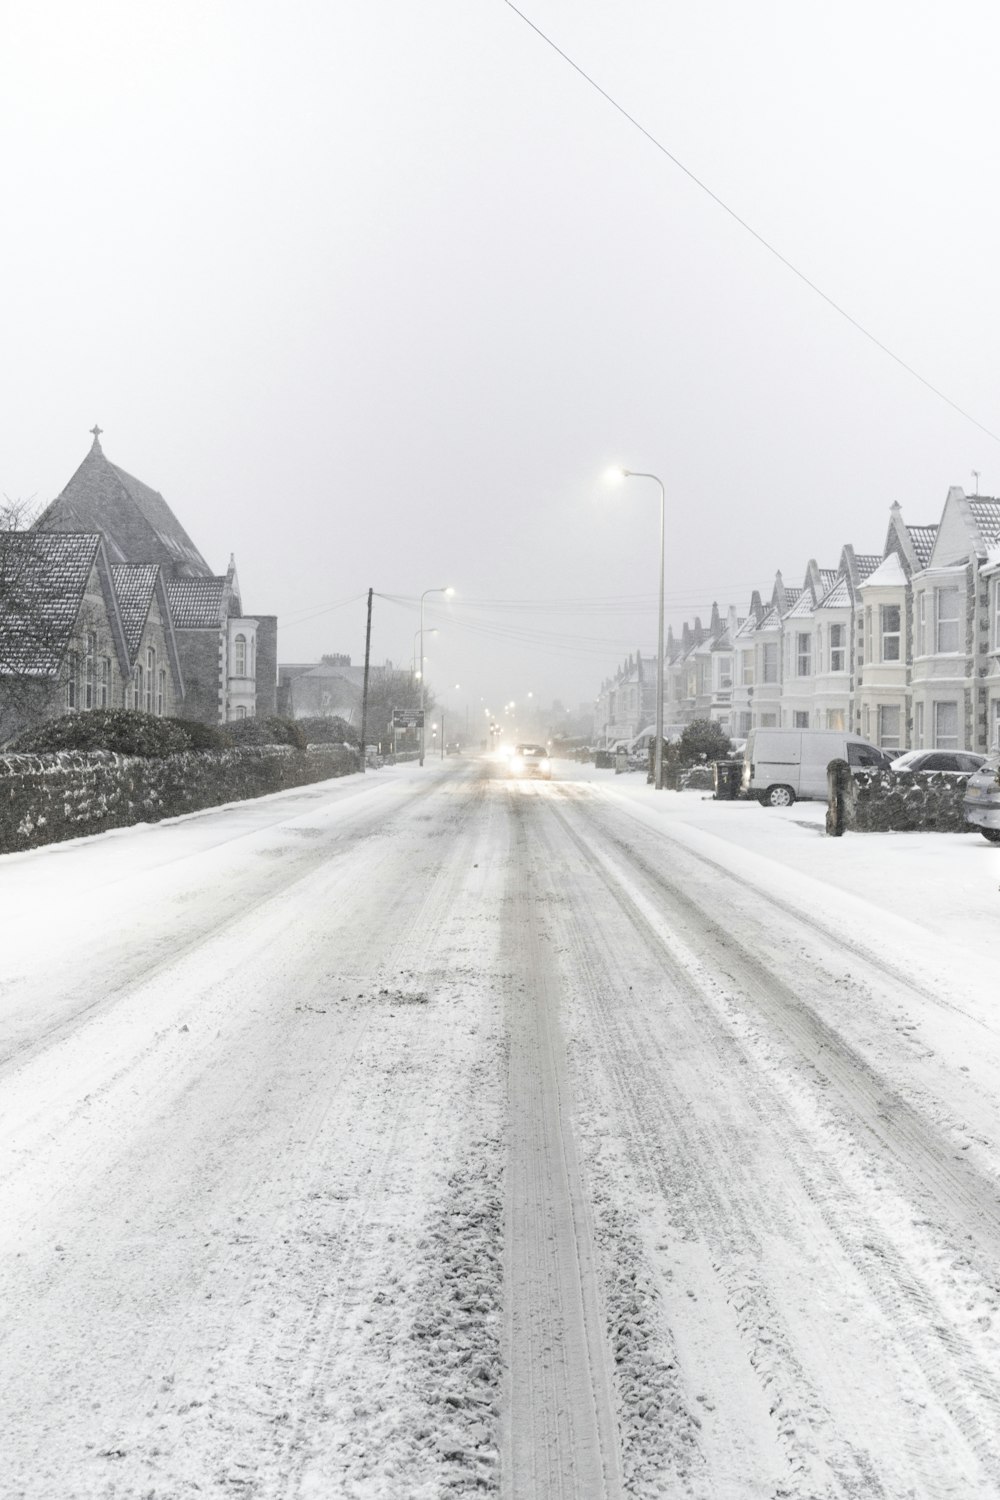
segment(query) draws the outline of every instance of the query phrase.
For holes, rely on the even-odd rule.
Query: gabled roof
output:
[[[160,570],[157,564],[118,564],[112,566],[111,572],[124,630],[130,664],[136,661]]]
[[[821,589],[821,598],[838,580],[840,575],[838,569],[826,569],[822,568],[818,570]]]
[[[798,592],[798,596],[791,608],[787,609],[783,618],[807,618],[812,615],[814,607],[812,596],[808,590],[804,589]]]
[[[855,554],[859,582],[865,581],[880,564],[883,559],[877,554]]]
[[[226,577],[168,577],[166,581],[166,592],[175,629],[219,628],[225,620],[227,581]]]
[[[101,536],[89,533],[49,533],[13,532],[0,538],[0,565],[4,578],[4,603],[0,613],[0,673],[53,676],[59,671],[100,546]]]
[[[112,563],[157,562],[185,576],[210,577],[211,569],[160,494],[107,460],[96,434],[91,449],[60,495],[45,509],[34,526],[39,531],[102,532]]]
[[[968,498],[969,509],[987,551],[1000,542],[1000,499],[989,497]]]
[[[817,607],[830,608],[837,608],[850,607],[852,602],[850,584],[845,573],[837,576],[827,593],[822,597]]]
[[[897,552],[892,551],[883,559],[878,568],[871,572],[864,581],[863,587],[892,586],[905,586],[908,580],[902,561]]]
[[[939,525],[935,524],[925,526],[917,526],[907,525],[906,527],[919,567],[923,569],[929,566],[931,556]]]

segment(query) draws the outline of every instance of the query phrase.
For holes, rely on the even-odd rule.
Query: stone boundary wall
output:
[[[109,752],[0,755],[0,854],[17,851],[142,822],[149,822],[342,776],[357,770],[357,754],[340,746],[319,745],[302,752],[286,746],[243,747],[217,752],[190,752],[159,759],[128,757]]]
[[[975,832],[966,821],[962,804],[968,775],[951,772],[916,773],[903,770],[899,771],[871,769],[856,771],[844,778],[844,828],[847,832],[906,831]],[[827,828],[835,812],[832,796]]]

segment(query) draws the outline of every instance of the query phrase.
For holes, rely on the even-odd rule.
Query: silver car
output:
[[[981,767],[970,776],[966,785],[963,805],[967,822],[977,828],[989,842],[1000,844],[1000,751],[994,751]]]

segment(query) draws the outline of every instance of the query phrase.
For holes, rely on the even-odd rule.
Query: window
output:
[[[760,727],[765,728],[777,728],[777,715],[773,712],[766,712],[761,714],[760,719]]]
[[[98,675],[98,703],[100,707],[106,708],[110,706],[111,700],[111,660],[108,656],[100,659]]]
[[[865,740],[870,739],[870,709],[867,704],[863,706],[861,718],[861,731]]]
[[[914,748],[924,748],[925,713],[925,706],[923,702],[919,702],[915,705],[914,718]]]
[[[992,708],[990,743],[991,748],[995,750],[1000,749],[1000,699],[993,701]]]
[[[732,689],[732,656],[723,656],[718,659],[719,683],[720,690],[724,691]]]
[[[993,650],[1000,652],[1000,576],[994,579],[992,584],[994,609],[993,614]]]
[[[826,727],[829,730],[840,731],[845,731],[845,715],[843,710],[831,709],[826,710]]]
[[[959,619],[960,593],[958,587],[951,586],[935,590],[936,608],[936,628],[935,651],[939,653],[951,653],[960,651]]]
[[[746,738],[750,733],[752,726],[752,713],[748,711],[741,711],[739,715],[739,733],[741,737]]]
[[[243,705],[239,705],[236,710],[236,717],[240,720],[246,719],[247,715],[247,708]]]
[[[91,709],[95,706],[96,698],[96,660],[97,640],[96,633],[87,631],[84,665],[83,706],[87,709]]]
[[[793,723],[792,727],[796,729],[809,729],[809,711],[793,711]]]
[[[65,689],[65,707],[71,712],[79,707],[79,653],[75,651],[69,651],[67,658],[67,673]]]
[[[164,712],[166,696],[166,669],[160,668],[158,676],[157,705],[156,711],[159,716],[163,716]]]
[[[796,639],[796,672],[798,676],[809,676],[811,672],[811,634],[807,632],[799,632]]]
[[[762,683],[777,683],[779,678],[778,642],[765,642],[762,647]]]
[[[895,662],[900,660],[900,607],[896,605],[882,605],[880,609],[881,623],[881,661],[886,662]]]
[[[889,750],[897,750],[901,748],[900,732],[901,722],[901,711],[899,705],[879,705],[878,710],[878,744],[883,748]]]
[[[247,646],[246,637],[241,633],[234,638],[234,658],[233,671],[235,676],[242,677],[247,676]]]
[[[831,624],[829,628],[829,660],[831,672],[844,672],[846,665],[845,634],[845,626],[841,624]],[[841,728],[841,725],[831,727]]]
[[[135,710],[141,710],[143,705],[144,693],[144,679],[143,668],[141,664],[137,664],[135,668],[133,682],[133,706]]]
[[[156,649],[149,645],[146,652],[146,667],[145,708],[146,712],[152,715],[155,707],[154,700],[156,672]]]
[[[743,651],[741,654],[741,681],[743,686],[752,686],[754,682],[754,660],[752,651]]]
[[[958,704],[954,702],[935,702],[934,707],[934,748],[958,749]]]
[[[927,635],[926,631],[927,611],[927,592],[921,592],[917,599],[917,628],[916,655],[920,656],[926,654],[927,648]]]
[[[847,757],[849,765],[853,767],[871,767],[885,769],[888,764],[888,758],[872,746],[849,743],[847,747]]]

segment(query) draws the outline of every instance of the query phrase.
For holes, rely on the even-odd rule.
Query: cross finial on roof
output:
[[[103,431],[97,424],[90,430],[94,436],[95,446],[99,446],[99,438],[102,432]]]

